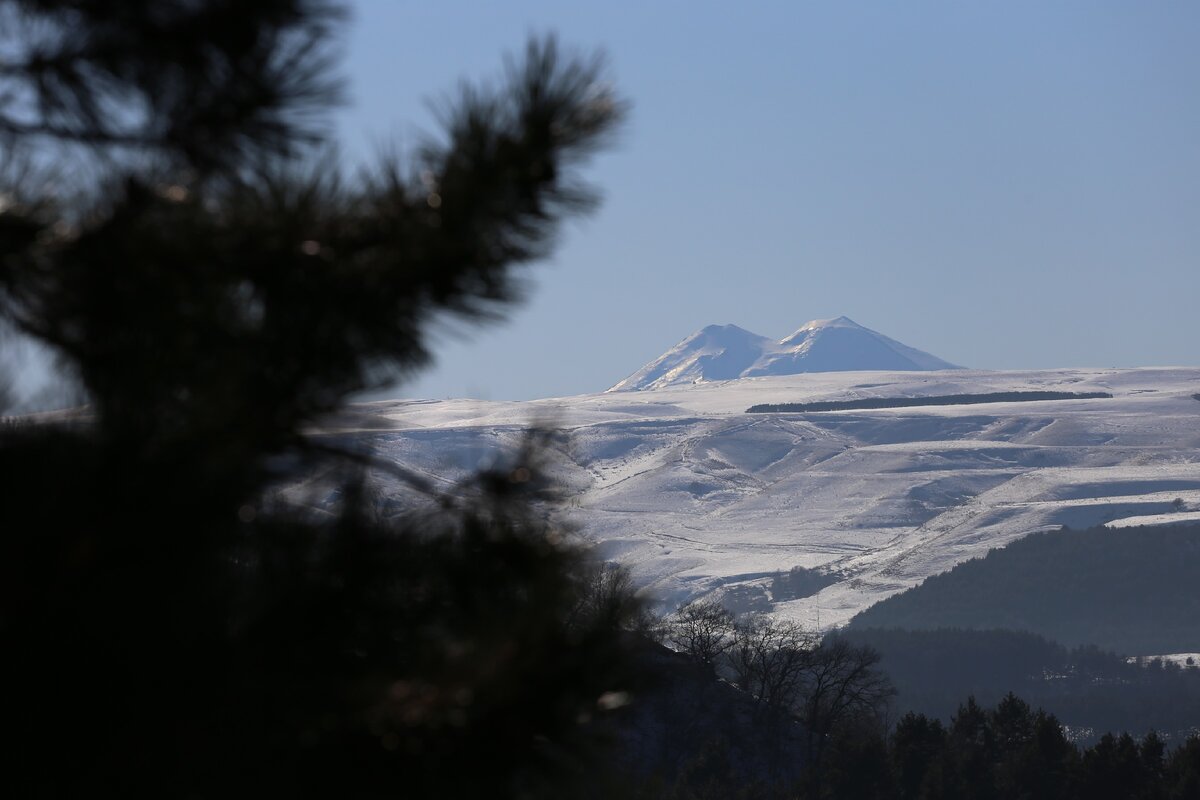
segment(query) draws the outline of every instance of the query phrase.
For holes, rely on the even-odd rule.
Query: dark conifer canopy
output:
[[[466,88],[444,107],[445,134],[408,161],[395,157],[349,172],[327,142],[329,111],[340,95],[334,57],[343,7],[318,0],[105,0],[8,0],[0,3],[0,317],[51,348],[80,385],[88,405],[61,424],[9,419],[0,433],[0,628],[8,653],[0,714],[18,744],[4,773],[29,794],[76,796],[104,789],[162,796],[383,796],[554,794],[579,775],[598,696],[627,687],[625,628],[637,610],[626,589],[615,593],[538,510],[538,442],[465,485],[440,491],[375,461],[368,447],[321,436],[320,421],[358,391],[406,376],[427,363],[429,324],[446,313],[474,322],[497,317],[522,296],[520,267],[550,253],[560,222],[595,202],[577,170],[614,132],[625,106],[604,84],[600,60],[565,54],[552,39],[533,40],[495,88]],[[400,513],[383,512],[379,494],[400,497]],[[305,479],[311,492],[283,491]]]

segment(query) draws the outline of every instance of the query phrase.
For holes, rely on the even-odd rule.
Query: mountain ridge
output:
[[[927,371],[962,368],[865,327],[844,316],[834,318],[811,320],[783,339],[773,340],[732,324],[706,326],[687,337],[658,357],[607,390],[611,392],[636,391],[749,377],[791,375],[812,372],[828,372],[868,370],[904,371]]]

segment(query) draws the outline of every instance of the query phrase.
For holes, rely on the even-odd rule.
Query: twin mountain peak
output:
[[[792,375],[801,373],[868,370],[905,371],[956,369],[962,368],[903,344],[842,316],[834,319],[810,321],[789,336],[778,341],[756,334],[734,325],[710,325],[695,333],[607,391],[645,390],[760,376]]]

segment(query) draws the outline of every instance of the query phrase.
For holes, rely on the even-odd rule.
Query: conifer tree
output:
[[[562,796],[564,781],[584,777],[588,718],[604,711],[597,698],[627,687],[628,653],[621,627],[636,610],[625,595],[582,601],[594,573],[533,505],[540,491],[536,446],[451,491],[437,492],[394,467],[389,476],[428,501],[389,518],[368,503],[380,464],[367,449],[312,432],[357,392],[408,376],[430,360],[426,337],[431,322],[448,315],[475,322],[496,317],[520,297],[519,268],[550,253],[560,222],[596,202],[577,170],[613,133],[625,107],[605,85],[599,60],[566,54],[551,40],[533,40],[495,88],[466,89],[446,107],[444,135],[407,161],[387,158],[354,175],[328,154],[329,111],[340,97],[333,48],[345,9],[326,1],[4,0],[0,7],[0,319],[53,350],[84,392],[87,407],[56,422],[8,421],[0,433],[0,630],[7,650],[0,716],[17,748],[6,751],[5,782],[27,796],[80,796],[100,791],[161,796]],[[277,490],[304,477],[330,500],[317,509]]]

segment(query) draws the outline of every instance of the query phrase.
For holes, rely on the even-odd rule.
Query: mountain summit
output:
[[[788,375],[811,372],[855,371],[859,370],[916,371],[960,368],[929,354],[903,344],[865,327],[844,316],[833,319],[810,321],[780,342],[758,335],[734,325],[710,325],[688,337],[659,357],[607,391],[631,391],[758,376]]]

